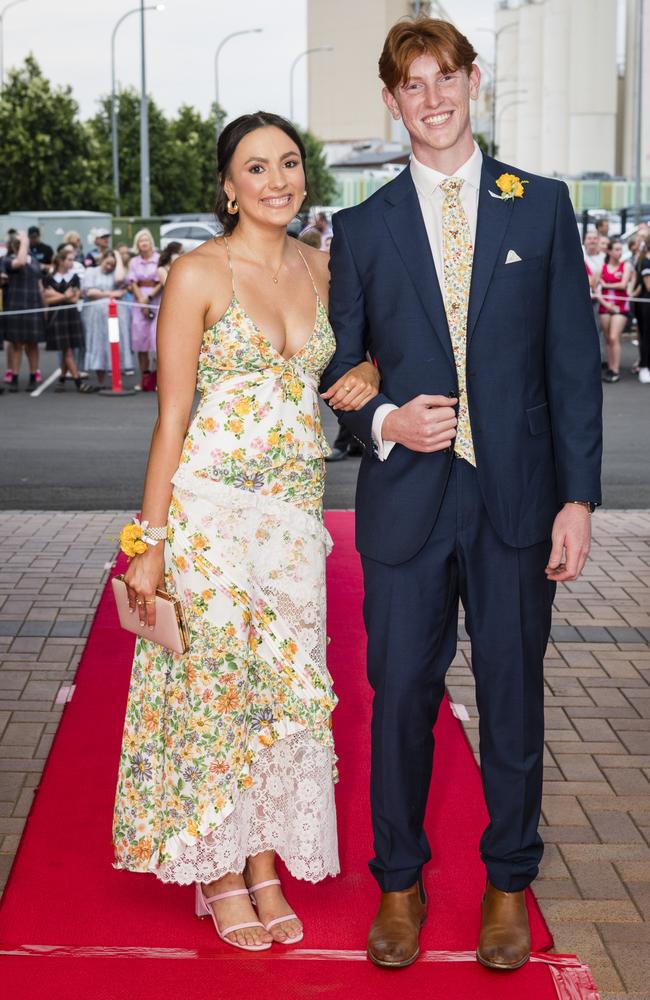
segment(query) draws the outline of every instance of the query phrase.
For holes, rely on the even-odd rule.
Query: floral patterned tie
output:
[[[467,318],[473,259],[473,246],[468,222],[460,200],[460,191],[464,179],[449,177],[440,184],[443,195],[442,217],[444,294],[445,306],[457,374],[459,394],[458,420],[454,445],[454,453],[476,467],[467,399],[466,373]]]

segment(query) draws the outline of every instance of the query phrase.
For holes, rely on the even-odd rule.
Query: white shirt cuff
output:
[[[396,442],[385,440],[382,436],[382,429],[383,423],[388,413],[398,408],[396,405],[388,403],[379,406],[373,416],[371,432],[376,456],[380,461],[385,461],[388,457]]]

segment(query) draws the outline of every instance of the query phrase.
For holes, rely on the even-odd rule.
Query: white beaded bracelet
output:
[[[145,530],[147,536],[154,540],[166,540],[168,530],[167,525],[156,527],[152,527],[146,522],[142,522],[142,526]]]

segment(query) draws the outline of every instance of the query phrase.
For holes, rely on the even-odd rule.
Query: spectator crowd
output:
[[[594,229],[586,230],[583,240],[584,259],[594,307],[595,320],[602,338],[602,353],[603,381],[616,384],[620,379],[621,357],[621,338],[624,332],[631,332],[638,347],[638,357],[631,369],[642,384],[650,384],[650,226],[642,224],[626,244],[619,238],[609,238],[609,222],[603,218]]]
[[[27,364],[26,390],[33,393],[43,381],[38,359],[42,348],[58,352],[59,374],[55,391],[63,392],[70,380],[80,393],[93,393],[105,386],[111,363],[108,335],[109,301],[117,303],[122,371],[127,375],[139,374],[136,390],[155,390],[156,323],[161,295],[172,261],[184,251],[181,242],[172,242],[159,254],[150,231],[142,228],[135,235],[132,247],[123,242],[111,249],[109,229],[96,229],[90,235],[92,246],[84,253],[80,234],[70,230],[56,250],[42,241],[39,229],[33,225],[27,232],[9,231],[6,238],[7,254],[0,259],[0,290],[2,294],[0,338],[5,344],[6,368],[0,391],[19,392],[22,362]],[[650,384],[650,226],[643,223],[627,242],[609,236],[609,223],[605,218],[584,233],[583,244],[585,266],[593,300],[595,321],[602,339],[603,381],[614,384],[620,380],[622,334],[630,331],[639,353],[632,370],[642,384]],[[328,217],[321,211],[301,233],[300,240],[327,251],[333,234]],[[355,449],[353,441],[336,441],[333,461]]]
[[[91,233],[92,247],[84,254],[81,237],[76,231],[68,232],[56,250],[42,241],[38,227],[32,225],[27,232],[11,230],[6,235],[6,255],[0,259],[0,289],[3,295],[0,316],[0,340],[4,342],[6,369],[0,391],[19,392],[23,360],[29,370],[24,388],[32,393],[44,382],[39,365],[41,347],[58,353],[59,371],[55,391],[64,392],[69,380],[81,394],[93,393],[104,387],[111,365],[108,335],[109,302],[115,301],[118,313],[121,367],[126,375],[135,375],[136,358],[140,377],[135,389],[147,391],[156,388],[155,358],[158,305],[173,260],[184,251],[180,242],[172,242],[158,254],[151,231],[142,228],[135,235],[132,247],[123,242],[111,250],[109,229],[98,229]]]

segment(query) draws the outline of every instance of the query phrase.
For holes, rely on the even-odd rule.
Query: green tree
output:
[[[184,164],[188,179],[191,177],[191,198],[188,190],[187,203],[189,207],[177,211],[194,212],[207,212],[213,210],[216,196],[217,184],[216,146],[217,124],[221,130],[226,115],[221,107],[213,102],[208,119],[203,119],[193,107],[186,105],[180,107],[177,116],[171,123],[172,140],[177,144],[179,158]]]
[[[3,166],[3,181],[0,192],[0,212],[22,209],[40,210],[81,208],[112,213],[114,207],[112,170],[110,96],[101,97],[98,112],[85,124],[79,118],[79,109],[69,88],[52,88],[33,56],[28,56],[23,66],[10,72],[8,84],[0,95],[0,161]],[[174,118],[168,118],[152,98],[148,98],[151,208],[153,214],[209,212],[213,208],[217,186],[215,151],[217,127],[222,128],[226,112],[215,102],[205,120],[195,108],[183,104]],[[131,87],[117,93],[121,213],[127,216],[140,214],[140,97]],[[331,204],[336,199],[337,185],[326,166],[322,143],[311,132],[299,129],[307,151],[308,198],[304,206]]]
[[[148,115],[149,119],[150,175],[151,210],[154,215],[211,211],[215,194],[215,154],[216,114],[223,120],[223,110],[213,105],[209,118],[203,119],[195,109],[186,105],[181,107],[176,118],[168,120],[157,104],[149,97]],[[121,210],[123,215],[138,215],[140,210],[140,98],[135,89],[129,88],[118,92],[118,126]],[[100,110],[88,123],[87,128],[92,138],[97,168],[97,188],[102,210],[113,210],[110,103],[110,95],[100,101]]]
[[[295,126],[304,143],[307,155],[307,184],[308,196],[303,207],[307,209],[313,205],[331,205],[336,201],[338,191],[335,179],[326,165],[323,144],[313,133]]]
[[[19,209],[36,210],[62,210],[90,206],[94,185],[92,149],[86,129],[78,118],[79,108],[72,96],[70,87],[54,88],[43,75],[37,62],[30,53],[22,67],[9,71],[7,84],[0,94],[0,162],[2,166],[2,183],[0,187],[0,211],[4,213]]]

